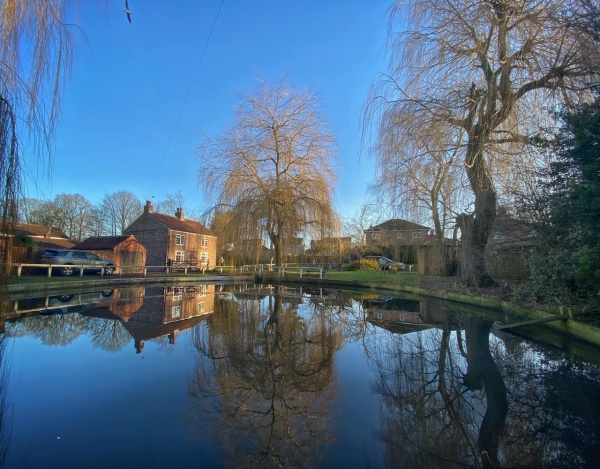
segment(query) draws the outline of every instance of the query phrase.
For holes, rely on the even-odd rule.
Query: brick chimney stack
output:
[[[184,218],[183,209],[184,208],[181,207],[177,208],[175,216],[181,220],[185,219]]]
[[[145,205],[144,208],[144,213],[152,213],[153,211],[153,206],[151,201],[149,200],[147,200]]]

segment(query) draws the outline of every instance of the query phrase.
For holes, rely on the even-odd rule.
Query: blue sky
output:
[[[373,160],[361,155],[360,116],[370,85],[386,67],[385,49],[388,0],[172,0],[129,0],[133,23],[126,20],[123,1],[111,1],[108,11],[94,2],[83,2],[73,20],[84,32],[87,40],[80,40],[72,77],[64,89],[61,119],[56,134],[52,173],[49,177],[44,164],[28,153],[24,154],[25,196],[49,200],[59,193],[80,193],[96,204],[107,193],[128,189],[143,200],[150,197],[160,200],[180,189],[189,208],[204,206],[203,197],[197,186],[198,162],[194,154],[203,133],[216,136],[232,121],[238,92],[254,88],[257,75],[276,84],[286,72],[293,87],[317,92],[338,140],[341,171],[336,192],[336,206],[348,216],[364,199],[373,175]]]

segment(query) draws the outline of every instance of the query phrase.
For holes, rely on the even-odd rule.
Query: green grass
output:
[[[367,285],[378,284],[395,285],[418,286],[420,282],[420,277],[417,273],[399,272],[393,273],[386,271],[327,271],[324,276],[326,279],[357,282],[366,284]]]

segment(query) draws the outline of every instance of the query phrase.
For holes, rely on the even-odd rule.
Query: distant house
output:
[[[66,236],[64,232],[56,228],[34,224],[20,223],[7,223],[0,226],[0,252],[9,247],[7,263],[23,263],[36,262],[43,251],[49,249],[71,248],[75,243]]]
[[[435,237],[434,230],[426,226],[400,219],[392,219],[377,225],[372,226],[365,230],[365,243],[368,251],[386,256],[410,264],[416,263],[416,248],[428,242]]]
[[[159,265],[166,265],[169,261],[175,263],[203,267],[214,267],[216,263],[216,235],[199,222],[185,219],[182,208],[177,210],[175,216],[154,213],[152,203],[147,201],[142,215],[135,220],[124,232],[125,235],[133,235],[146,249],[146,265],[154,266]]]
[[[426,226],[400,219],[392,219],[377,225],[373,226],[364,231],[366,244],[372,246],[417,245],[422,243],[433,235],[433,230]]]
[[[103,258],[110,259],[114,261],[122,272],[131,273],[143,272],[143,268],[146,264],[146,248],[132,235],[123,235],[121,236],[92,236],[77,244],[72,248],[91,251]]]

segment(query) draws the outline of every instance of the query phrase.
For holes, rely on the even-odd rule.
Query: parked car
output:
[[[381,256],[366,256],[363,258],[368,259],[377,260],[380,266],[383,270],[387,270],[391,267],[394,266],[400,270],[403,270],[407,267],[404,263],[392,260],[388,258]]]
[[[60,264],[59,270],[62,275],[69,276],[76,272],[80,272],[78,266],[83,266],[84,272],[100,272],[104,266],[104,273],[108,275],[112,274],[116,268],[115,263],[111,260],[102,258],[91,252],[82,250],[62,249],[64,250],[46,250],[40,258],[40,263],[45,264]]]

